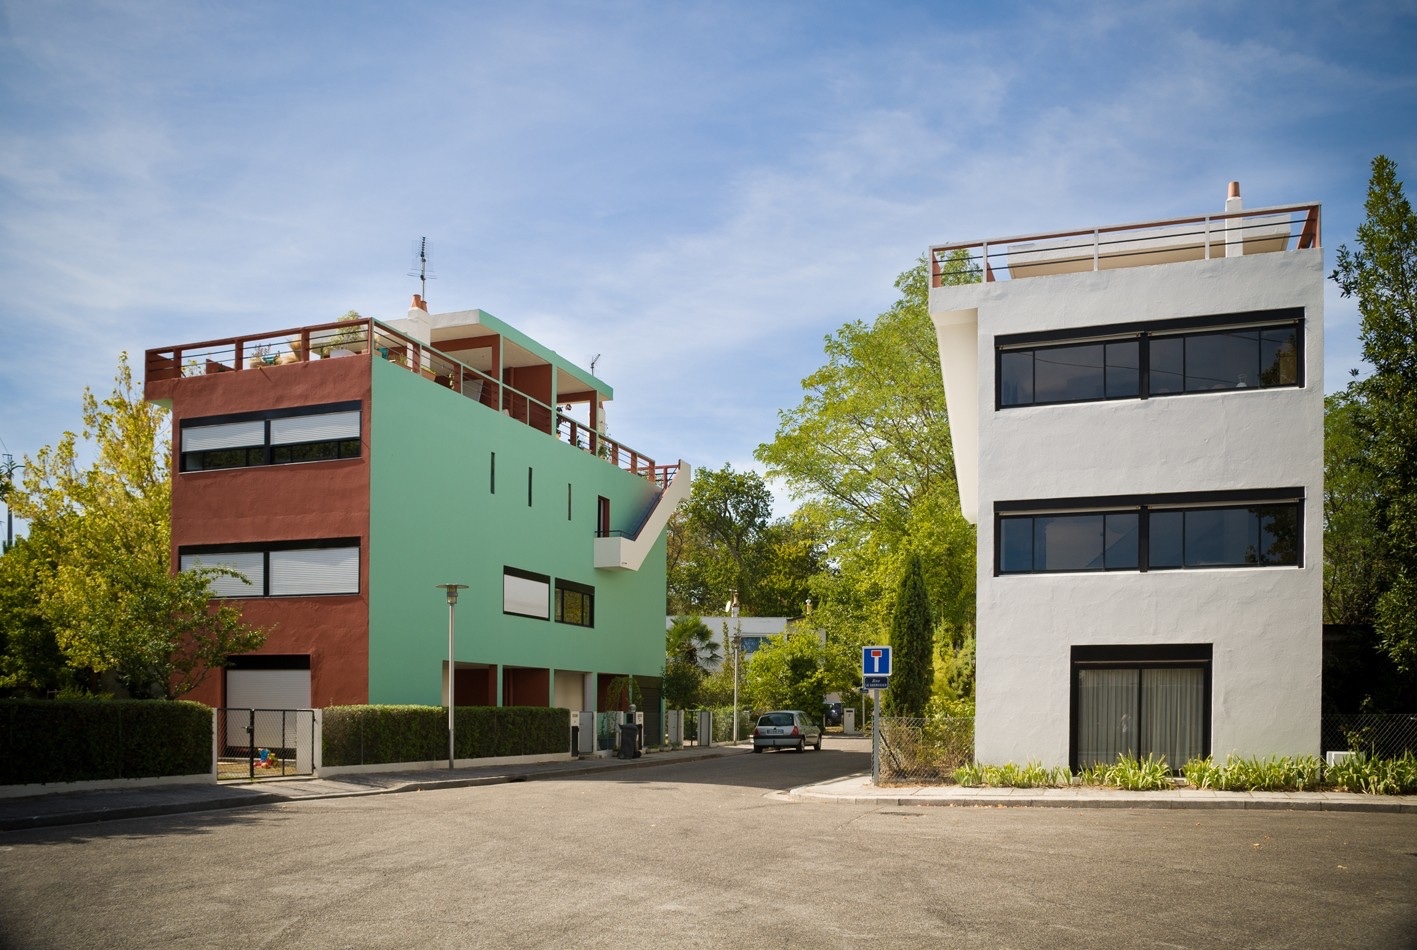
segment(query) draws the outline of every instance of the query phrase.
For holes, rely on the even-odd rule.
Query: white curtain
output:
[[[1111,763],[1123,754],[1136,755],[1137,745],[1138,695],[1138,669],[1083,669],[1078,671],[1077,754],[1079,768],[1089,766],[1098,762]]]
[[[1202,733],[1204,696],[1204,670],[1196,668],[1165,669],[1142,670],[1141,687],[1141,702],[1144,733],[1141,746],[1143,754],[1164,755],[1171,768],[1178,769],[1190,758],[1201,756],[1204,745]]]

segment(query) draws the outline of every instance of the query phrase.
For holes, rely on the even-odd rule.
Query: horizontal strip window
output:
[[[555,581],[555,618],[557,622],[584,627],[594,627],[594,587],[560,579]]]
[[[550,576],[508,567],[504,567],[504,613],[544,620],[550,620]]]
[[[996,338],[996,405],[1001,408],[1154,397],[1210,391],[1302,386],[1302,310],[1229,315],[1232,322],[1222,327],[1185,321],[1103,328],[1073,333],[1066,341],[1049,334],[1029,344],[1020,335]],[[1256,322],[1256,318],[1280,315],[1285,318]]]
[[[1091,510],[1041,511],[1035,503],[1024,503],[1028,509],[1016,513],[996,508],[996,571],[997,575],[1104,571],[1145,571],[1240,567],[1299,567],[1302,556],[1302,499],[1277,493],[1260,500],[1235,498],[1226,503],[1213,495],[1186,505],[1173,495],[1136,502],[1130,510],[1104,503]]]
[[[186,548],[179,553],[179,565],[182,571],[202,567],[224,568],[239,573],[241,577],[221,575],[211,579],[212,596],[220,598],[359,594],[360,556],[358,544],[347,540],[318,542],[289,542],[276,545]]]
[[[180,470],[186,472],[351,458],[361,456],[361,410],[357,402],[314,407],[274,410],[263,413],[183,421],[180,435]]]

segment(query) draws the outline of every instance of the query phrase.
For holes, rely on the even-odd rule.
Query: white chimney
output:
[[[1244,237],[1243,218],[1227,218],[1225,221],[1226,245],[1226,257],[1238,257],[1244,254]],[[1237,213],[1243,211],[1243,203],[1240,192],[1240,185],[1238,181],[1230,181],[1225,206],[1226,214]]]
[[[427,304],[418,294],[414,294],[407,315],[408,326],[405,332],[410,337],[422,343],[431,345],[431,321],[427,309]]]

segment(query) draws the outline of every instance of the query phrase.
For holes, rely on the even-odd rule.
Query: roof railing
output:
[[[930,248],[931,286],[1004,280],[1222,257],[1230,253],[1251,254],[1321,247],[1320,206],[1317,202],[1197,216],[939,245]]]

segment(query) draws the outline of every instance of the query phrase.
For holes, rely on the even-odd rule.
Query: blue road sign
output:
[[[862,690],[864,691],[889,688],[889,676],[864,675]]]
[[[863,675],[867,677],[875,676],[889,677],[892,671],[891,652],[891,646],[864,646],[863,651]]]

